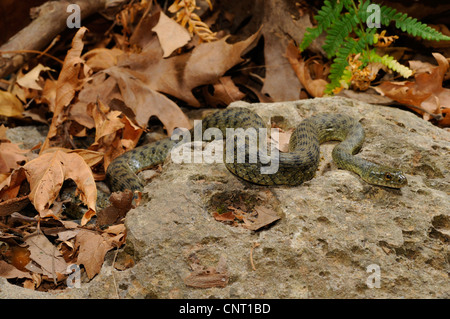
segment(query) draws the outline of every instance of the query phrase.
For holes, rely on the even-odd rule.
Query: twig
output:
[[[422,111],[422,112],[426,113],[432,117],[433,119],[438,120],[436,121],[442,120],[442,114],[436,114],[432,113],[429,111],[423,108],[409,104],[403,103],[392,103],[395,105],[405,106],[406,107],[411,108]]]
[[[253,257],[253,250],[261,245],[258,243],[253,243],[253,245],[250,251],[250,259],[251,265],[253,270],[256,271],[256,268],[254,264]]]
[[[41,56],[46,56],[56,61],[61,64],[63,64],[63,61],[43,51],[35,50],[14,50],[6,51],[0,50],[0,55],[14,53],[19,53],[17,54],[24,53],[31,53],[38,54]]]
[[[0,56],[0,79],[14,72],[22,66],[29,58],[31,54],[36,53],[41,54],[43,49],[49,45],[56,36],[67,28],[66,21],[71,12],[67,12],[67,8],[71,3],[80,6],[80,10],[81,20],[94,13],[104,9],[110,5],[119,3],[126,0],[76,0],[74,1],[62,0],[60,1],[49,1],[37,8],[38,16],[26,27],[13,36],[9,41],[0,47],[0,51],[13,53],[6,53]],[[19,53],[14,53],[18,51],[22,51]]]
[[[118,299],[120,299],[120,295],[119,295],[117,286],[116,279],[114,275],[114,266],[117,258],[118,252],[119,250],[117,246],[116,249],[116,250],[111,267],[112,267],[112,271],[111,273],[113,280],[114,285],[117,298]]]

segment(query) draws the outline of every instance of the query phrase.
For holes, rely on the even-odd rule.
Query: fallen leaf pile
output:
[[[201,107],[205,102],[214,107],[224,106],[245,96],[235,81],[226,72],[245,61],[243,55],[255,45],[260,35],[259,31],[245,39],[236,41],[224,34],[219,37],[212,33],[205,39],[195,30],[191,33],[167,15],[156,5],[128,4],[116,18],[124,28],[124,34],[114,34],[115,46],[98,45],[90,50],[85,51],[85,40],[88,29],[82,26],[74,35],[60,70],[42,65],[24,66],[19,72],[10,92],[0,91],[0,116],[30,120],[51,124],[45,141],[31,150],[25,150],[6,139],[6,126],[0,126],[0,216],[4,216],[0,234],[0,275],[30,288],[45,290],[52,282],[54,287],[61,286],[70,274],[69,265],[81,265],[90,280],[99,272],[105,255],[109,250],[122,246],[126,236],[123,220],[132,203],[130,194],[113,194],[109,206],[100,212],[96,209],[97,193],[96,181],[104,180],[106,169],[113,159],[136,146],[151,119],[158,118],[169,136],[176,127],[191,128],[191,123],[178,105]],[[73,186],[75,194],[87,208],[79,224],[65,221],[65,210],[73,199],[67,199],[60,194],[68,185]],[[88,146],[81,146],[78,141],[89,138],[93,140]],[[95,225],[87,225],[96,214],[97,218]],[[204,28],[206,24],[196,21],[195,27]],[[132,18],[140,15],[140,20]]]
[[[10,218],[10,225],[0,224],[0,276],[21,284],[26,288],[42,290],[59,287],[65,287],[68,276],[72,273],[71,266],[75,265],[82,266],[86,272],[88,279],[92,279],[101,269],[105,255],[109,250],[123,246],[125,239],[125,228],[123,224],[113,225],[102,231],[96,229],[80,228],[77,223],[53,219],[42,220],[37,226],[33,219],[15,212]]]

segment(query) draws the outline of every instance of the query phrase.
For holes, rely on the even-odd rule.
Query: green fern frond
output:
[[[353,53],[358,51],[358,41],[354,40],[353,38],[347,37],[342,45],[337,52],[332,64],[331,63],[329,77],[330,83],[326,87],[325,94],[331,94],[335,88],[341,86],[341,79],[344,72],[349,65],[348,56]]]
[[[338,18],[341,13],[343,6],[342,2],[338,3],[334,2],[336,1],[331,2],[327,0],[325,1],[324,2],[324,6],[319,10],[317,15],[314,17],[318,23],[320,25],[321,25],[324,30],[328,29],[336,18]]]
[[[302,51],[305,50],[315,39],[321,35],[323,31],[322,26],[318,26],[314,28],[307,28],[302,41],[299,47],[301,52]]]
[[[349,14],[351,13],[347,13],[340,16],[331,26],[327,32],[327,36],[323,48],[330,58],[335,55],[335,53],[342,44],[344,40],[351,32],[358,22],[354,15]]]
[[[343,2],[337,3],[334,1],[330,1],[326,0],[322,7],[314,17],[318,23],[317,27],[311,28],[307,28],[302,41],[299,47],[302,52],[305,49],[318,37],[331,26],[334,21],[339,18],[340,15],[343,8]]]
[[[417,19],[409,17],[407,14],[399,12],[398,13],[396,9],[385,6],[380,6],[380,23],[385,26],[389,26],[391,22],[395,22],[395,27],[414,36],[418,36],[424,39],[429,40],[433,40],[437,41],[444,40],[450,40],[449,36],[444,35],[438,31],[418,21]],[[368,17],[373,13],[367,9],[371,3],[370,1],[364,1],[361,5],[357,13],[361,21],[366,22]]]
[[[399,18],[394,20],[396,27],[400,29],[405,32],[414,36],[418,36],[424,39],[438,41],[445,40],[449,41],[450,37],[445,35],[434,29],[418,21],[414,18],[409,17],[405,14],[402,14]]]
[[[324,32],[327,33],[323,47],[329,59],[334,58],[331,65],[329,77],[330,83],[326,86],[325,94],[335,93],[336,88],[347,87],[352,79],[352,71],[349,67],[348,58],[353,54],[361,53],[362,69],[370,62],[379,62],[406,78],[412,75],[412,71],[407,67],[401,64],[389,55],[380,56],[369,48],[378,41],[377,28],[364,28],[364,26],[374,13],[379,15],[381,25],[388,26],[395,22],[395,27],[414,36],[418,36],[424,39],[437,41],[444,40],[450,41],[450,37],[444,35],[438,31],[392,8],[385,6],[377,7],[368,7],[372,5],[371,0],[359,0],[357,6],[354,0],[325,0],[324,4],[315,17],[318,23],[315,28],[308,28],[299,47],[301,51],[305,50],[312,42]],[[374,12],[373,8],[379,11]]]
[[[363,53],[366,49],[366,45],[372,45],[374,40],[374,35],[377,30],[368,30],[368,32],[362,37],[357,40],[350,37],[347,37],[344,42],[338,50],[332,64],[331,63],[329,78],[330,82],[327,86],[325,92],[327,94],[331,94],[336,88],[341,86],[343,80],[347,80],[348,84],[352,78],[345,74],[346,69],[349,65],[348,61],[348,57],[353,54]]]
[[[406,78],[410,77],[412,75],[413,71],[409,68],[401,64],[391,56],[387,55],[387,54],[383,56],[378,55],[374,50],[370,50],[372,51],[369,51],[368,60],[369,62],[380,63],[381,63],[386,66],[390,69],[398,73],[402,76]]]

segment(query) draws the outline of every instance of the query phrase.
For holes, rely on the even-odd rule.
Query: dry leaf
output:
[[[12,198],[4,201],[0,203],[0,216],[7,216],[19,211],[20,211],[26,207],[30,202],[28,196],[21,196],[23,197],[16,198]]]
[[[57,81],[50,79],[46,79],[45,82],[44,87],[41,94],[41,98],[37,97],[36,100],[39,103],[44,103],[48,105],[48,109],[51,113],[55,111],[55,105],[57,86]]]
[[[227,211],[229,212],[219,214],[221,213],[215,212],[213,213],[213,217],[218,221],[233,222],[235,218],[235,213],[234,215],[233,211]]]
[[[24,155],[30,151],[20,149],[18,145],[14,143],[4,143],[0,142],[0,174],[9,173],[12,169],[16,169],[21,165],[17,164],[21,162],[28,160]]]
[[[118,111],[112,111],[107,107],[99,100],[99,101],[93,109],[93,117],[95,124],[96,131],[94,144],[99,143],[100,139],[105,136],[113,134],[124,127],[125,125],[121,120],[121,116],[122,112]]]
[[[280,218],[276,212],[266,207],[260,206],[256,206],[255,210],[258,214],[256,219],[254,220],[244,219],[245,225],[244,227],[251,230],[255,231],[276,221],[280,219]]]
[[[220,78],[218,83],[214,84],[213,87],[214,93],[210,94],[207,87],[203,90],[206,101],[208,106],[215,107],[222,106],[226,106],[235,101],[238,101],[245,97],[245,94],[239,90],[239,89],[235,84],[230,76],[225,76]]]
[[[50,68],[42,65],[40,63],[36,66],[30,71],[17,79],[17,83],[22,87],[30,89],[39,90],[39,91],[43,89],[43,80],[40,77],[40,73],[43,71],[50,71],[48,70],[54,71]],[[42,84],[39,84],[39,82],[42,82]]]
[[[4,125],[3,124],[1,125],[0,126],[0,142],[7,141],[5,142],[9,142],[9,140],[6,135],[6,131],[9,129]]]
[[[23,167],[19,167],[19,168],[15,170],[5,179],[0,183],[0,200],[6,200],[14,198],[17,196],[23,181],[26,179],[25,171]]]
[[[117,48],[108,49],[106,48],[96,48],[89,51],[81,57],[86,60],[86,64],[95,72],[106,69],[113,66],[117,65],[117,58],[125,52]]]
[[[70,178],[76,183],[82,201],[90,208],[83,218],[83,224],[87,222],[95,213],[95,209],[97,193],[95,182],[89,167],[84,161],[82,157],[74,153],[68,153],[58,151],[50,153],[46,153],[27,163],[24,167],[31,190],[29,197],[41,217],[53,216],[50,207],[57,197],[64,181]]]
[[[85,149],[76,149],[74,150],[66,151],[69,153],[75,153],[82,157],[83,159],[89,167],[93,167],[97,165],[102,162],[103,158],[103,154],[99,152],[94,151]]]
[[[122,68],[113,67],[105,71],[116,80],[125,104],[134,112],[137,123],[142,126],[146,125],[151,116],[157,116],[165,126],[169,136],[176,127],[183,127],[190,128],[190,123],[186,116],[172,100],[152,89],[145,83],[139,79],[133,74]]]
[[[86,149],[70,149],[58,147],[53,147],[51,148],[46,150],[41,153],[44,154],[48,154],[53,153],[57,151],[59,151],[70,154],[77,154],[82,157],[85,162],[91,167],[96,165],[100,163],[101,162],[103,158],[103,154],[100,152],[90,150]]]
[[[28,250],[30,251],[30,258],[39,266],[42,271],[42,273],[50,278],[59,279],[61,278],[61,275],[67,274],[67,264],[57,248],[48,240],[46,236],[41,233],[35,233],[25,238],[25,242],[28,246]],[[28,264],[26,269],[29,269]]]
[[[272,145],[282,152],[289,152],[289,146],[290,138],[294,129],[289,130],[287,131],[283,131],[280,129],[278,129],[278,137],[276,137],[273,133],[270,137],[270,141]]]
[[[77,260],[77,264],[84,265],[88,278],[91,279],[100,272],[106,253],[113,247],[110,242],[106,240],[102,235],[96,232],[84,229],[80,229],[76,237],[76,246],[79,251]]]
[[[78,229],[71,229],[67,230],[58,232],[58,240],[62,241],[63,242],[71,240],[71,239],[76,237],[80,230]]]
[[[20,278],[32,278],[31,274],[29,272],[25,272],[17,269],[17,268],[10,264],[2,260],[0,260],[0,277],[7,278],[5,279]]]
[[[18,245],[10,245],[9,250],[9,254],[8,258],[10,262],[11,265],[22,271],[26,271],[26,265],[31,261],[30,256],[30,252],[26,247],[22,247]]]
[[[177,49],[182,47],[190,41],[191,37],[187,30],[172,19],[168,17],[161,11],[157,25],[153,27],[152,31],[157,33],[160,44],[163,51],[164,52],[163,57],[165,58],[171,55],[173,51]]]
[[[396,82],[385,81],[378,86],[373,88],[381,94],[408,106],[414,111],[422,115],[425,120],[431,119],[433,114],[441,116],[444,114],[450,113],[449,109],[450,101],[450,89],[442,87],[444,76],[449,68],[449,63],[445,57],[438,53],[432,53],[438,63],[438,67],[433,65],[417,61],[411,61],[410,66],[415,69],[415,82],[410,81]],[[450,120],[447,115],[441,119],[438,123],[442,125],[450,125]]]
[[[113,265],[115,269],[122,271],[129,268],[133,267],[135,264],[135,262],[132,256],[126,253],[122,253],[120,254],[119,254]]]
[[[22,102],[13,94],[9,92],[4,91],[0,91],[0,116],[11,117],[21,118],[22,117],[22,113],[24,109]]]
[[[119,62],[121,69],[115,72],[119,74],[124,71],[123,68],[129,68],[129,72],[132,76],[141,80],[149,90],[165,93],[180,99],[195,107],[201,106],[200,102],[196,99],[192,93],[193,89],[202,85],[212,84],[217,83],[218,79],[223,76],[224,73],[237,64],[243,61],[241,56],[251,45],[255,43],[259,35],[259,31],[243,41],[232,44],[226,43],[227,37],[214,42],[202,43],[194,48],[191,52],[163,59],[162,58],[162,48],[152,46],[145,51],[139,54],[131,54],[127,57],[124,56]]]
[[[51,141],[58,134],[58,130],[62,123],[67,120],[68,112],[65,112],[70,103],[74,97],[76,92],[80,90],[83,85],[87,80],[89,69],[84,63],[85,62],[80,56],[84,46],[82,39],[87,29],[82,26],[76,33],[72,41],[72,48],[68,51],[61,71],[58,78],[55,89],[55,98],[54,113],[47,137],[41,148],[41,152],[50,147]]]
[[[229,276],[227,270],[226,264],[226,260],[223,256],[218,260],[218,264],[214,267],[205,268],[195,263],[190,266],[195,270],[188,276],[184,279],[184,283],[188,286],[199,288],[205,288],[220,287],[222,288],[227,286],[229,280]]]
[[[93,105],[92,115],[95,123],[96,133],[95,142],[88,148],[104,154],[104,167],[107,168],[112,160],[125,152],[134,148],[138,142],[143,132],[143,129],[133,124],[129,118],[118,111],[112,111],[104,104],[99,99],[97,104]]]
[[[125,217],[126,213],[132,208],[133,193],[127,189],[125,192],[116,192],[111,195],[109,199],[110,205],[106,207],[97,213],[97,224],[100,226],[106,225],[110,225],[121,219]]]
[[[266,71],[263,88],[261,90],[262,93],[267,94],[275,101],[289,101],[298,100],[300,97],[300,92],[302,88],[302,85],[294,72],[292,67],[289,64],[289,52],[291,44],[271,32],[264,32],[264,47],[265,67]],[[286,49],[286,55],[282,55]],[[298,52],[297,48],[294,49]]]
[[[300,57],[298,49],[290,42],[287,49],[286,55],[292,67],[301,83],[309,94],[314,97],[322,97],[324,93],[326,86],[328,82],[322,78],[312,79],[309,69],[309,64],[314,63],[314,59],[310,59],[305,62],[302,57]]]
[[[241,55],[255,43],[259,36],[259,31],[244,40],[230,45],[226,41],[228,37],[223,38],[214,42],[202,43],[194,49],[186,62],[186,66],[184,70],[182,82],[176,83],[176,73],[172,73],[174,82],[167,92],[162,88],[161,91],[178,97],[184,100],[193,106],[200,106],[200,104],[192,94],[192,89],[202,85],[211,84],[216,83],[223,74],[234,66],[244,61]],[[181,55],[179,59],[184,59]]]

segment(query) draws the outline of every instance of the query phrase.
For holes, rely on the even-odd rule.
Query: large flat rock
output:
[[[331,151],[336,142],[328,142],[321,147],[321,163],[314,179],[296,187],[263,187],[244,182],[228,172],[223,164],[177,164],[168,160],[161,173],[144,188],[149,201],[128,213],[126,223],[128,231],[126,247],[119,254],[130,253],[137,262],[134,267],[120,272],[111,266],[116,252],[111,252],[99,275],[81,287],[54,293],[37,293],[10,285],[4,280],[0,280],[0,297],[15,297],[106,298],[410,298],[450,298],[450,170],[450,133],[434,126],[407,111],[340,98],[322,98],[291,102],[267,104],[247,104],[239,101],[231,106],[248,106],[266,119],[271,119],[285,128],[293,127],[303,119],[320,112],[342,112],[359,119],[366,130],[366,140],[359,156],[371,161],[399,168],[407,174],[409,185],[399,190],[369,185],[353,173],[338,169],[331,159]],[[257,231],[217,221],[213,216],[214,212],[226,210],[233,206],[262,207],[276,213],[279,220]],[[191,286],[204,286],[212,288],[196,288]]]

